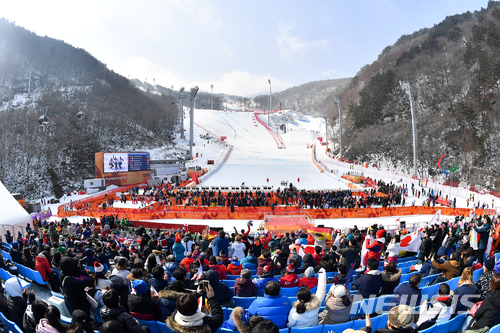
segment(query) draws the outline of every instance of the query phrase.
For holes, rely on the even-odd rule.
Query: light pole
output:
[[[172,84],[171,89],[171,97],[173,97],[173,90],[174,86]]]
[[[326,147],[327,152],[328,150],[328,138],[327,123],[327,116],[325,116],[325,135]]]
[[[200,87],[196,86],[193,88],[191,88],[191,99],[190,97],[191,103],[190,122],[190,154],[191,160],[193,157],[192,148],[193,144],[194,132],[194,114],[195,102],[195,98]]]
[[[212,94],[211,99],[211,110],[213,110],[213,84],[209,87],[211,87],[211,96]]]
[[[417,179],[417,151],[416,132],[416,128],[414,112],[411,91],[411,87],[409,83],[410,82],[405,81],[401,82],[400,80],[400,84],[401,86],[405,91],[408,96],[409,96],[410,102],[412,120],[413,134],[413,143],[414,165],[414,179]]]
[[[268,126],[270,126],[270,115],[272,107],[272,98],[271,83],[271,79],[268,79],[268,80],[270,87],[270,91],[269,104],[268,121]]]
[[[179,101],[180,99],[179,108],[180,126],[180,138],[182,139],[184,136],[184,122],[183,103],[183,92],[185,88],[181,86],[180,90]]]
[[[342,126],[341,109],[341,103],[339,98],[338,97],[334,97],[335,100],[338,105],[339,111],[339,131],[340,143],[339,141],[340,147],[340,157],[342,158],[343,153],[342,138]]]

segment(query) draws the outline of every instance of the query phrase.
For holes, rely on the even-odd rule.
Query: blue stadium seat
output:
[[[482,274],[483,273],[483,269],[481,268],[482,269],[478,269],[473,272],[473,278],[474,282],[478,282],[477,281]]]
[[[359,308],[357,312],[358,315],[371,314],[376,312],[376,307],[377,299],[379,298],[369,298],[363,300],[358,303],[360,303]],[[360,328],[363,327],[362,325]]]
[[[40,285],[49,285],[49,281],[44,281],[42,276],[40,272],[27,268],[27,272],[29,276],[28,278],[33,281]]]
[[[248,309],[253,302],[255,299],[256,301],[256,297],[240,297],[234,296],[233,299],[233,301],[235,305],[235,307],[241,306],[244,309]]]
[[[449,330],[451,332],[456,332],[460,330],[468,314],[467,313],[463,313],[463,314],[458,315],[452,320],[453,324],[451,326]],[[495,328],[494,326],[492,329]],[[499,326],[500,326],[500,325],[496,325]],[[491,330],[490,331],[491,333]]]
[[[391,309],[385,309],[390,303],[391,299],[396,295],[390,294],[392,295],[384,295],[377,298],[377,301],[375,307],[375,312],[380,314],[381,313],[384,311],[387,311]]]
[[[284,329],[281,329],[280,328],[279,333],[288,333],[289,331],[289,329],[287,328],[282,328]]]
[[[358,319],[353,321],[352,329],[356,330],[360,330],[361,328],[366,326],[366,320],[364,319]]]
[[[354,302],[352,305],[351,311],[350,313],[350,317],[352,317],[356,316],[359,310],[360,306],[360,303],[361,305],[362,301],[357,301],[359,302]]]
[[[1,311],[0,314],[0,320],[5,326],[8,330],[14,333],[23,333],[23,331],[13,322],[7,319],[3,313]]]
[[[322,333],[327,333],[331,331],[332,331],[335,333],[341,333],[347,329],[351,328],[353,325],[353,321],[347,321],[349,322],[338,324],[327,324],[323,326],[323,330]]]
[[[242,277],[239,275],[226,275],[226,280],[237,280],[235,279]]]
[[[60,293],[55,292],[51,290],[51,292],[52,296],[62,299],[64,299],[64,295]]]
[[[27,282],[21,278],[19,278],[15,276],[11,274],[7,271],[4,270],[4,274],[6,279],[5,280],[5,281],[13,277],[14,277],[18,278],[19,281],[21,286],[21,289],[30,288],[31,284],[32,283]]]
[[[12,260],[12,259],[9,253],[5,251],[1,250],[3,258],[5,259],[3,260]]]
[[[229,287],[233,287],[234,289],[235,281],[236,280],[222,280],[222,282],[223,282]]]
[[[61,314],[60,316],[61,320],[61,322],[69,325],[71,324],[72,318],[68,317],[65,316]]]
[[[158,321],[156,322],[159,329],[161,333],[173,333],[167,326],[165,322]]]
[[[250,271],[252,275],[252,277],[257,275],[257,270],[250,270]]]
[[[375,317],[371,319],[371,323],[372,331],[374,331],[378,329],[384,328],[388,320],[388,313],[385,313],[385,314]]]
[[[223,314],[224,320],[225,321],[227,321],[228,320],[227,307],[222,307]]]
[[[430,333],[434,332],[437,326],[436,324],[427,329],[420,331],[418,332],[421,333]],[[438,332],[437,329],[436,332]]]
[[[421,289],[422,299],[422,301],[429,299],[433,296],[437,294],[437,291],[439,287],[439,285],[430,285],[432,286],[428,286]]]
[[[102,323],[103,322],[100,312],[101,308],[96,308],[94,309],[93,310],[93,314],[94,318],[98,323]]]
[[[316,285],[315,287],[314,287],[311,289],[310,290],[311,294],[316,294],[317,293],[317,289],[318,289]]]
[[[281,290],[280,292],[281,296],[292,297],[296,297],[298,289],[298,287],[293,287],[291,288],[281,288]]]
[[[257,296],[264,296],[264,289],[259,289],[258,287],[257,292]]]
[[[142,326],[146,326],[150,329],[151,333],[161,333],[160,329],[156,321],[150,321],[140,320],[136,319],[139,323]]]
[[[436,327],[436,332],[450,332],[450,328],[453,324],[453,320],[449,320],[447,321],[441,322],[435,325]]]
[[[321,333],[323,329],[323,326],[321,325],[317,325],[319,326],[309,327],[294,327],[290,328],[290,333]]]
[[[495,326],[490,329],[488,333],[499,333],[500,331],[500,324],[499,324]]]
[[[446,282],[449,286],[450,288],[450,290],[454,290],[458,287],[458,283],[461,277],[458,277],[451,279]]]

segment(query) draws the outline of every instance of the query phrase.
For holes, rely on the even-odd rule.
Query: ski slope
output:
[[[256,114],[249,112],[240,112],[205,110],[195,109],[195,123],[200,125],[211,133],[219,136],[227,136],[226,143],[233,147],[232,152],[222,166],[202,183],[203,186],[240,186],[243,182],[247,186],[257,186],[268,185],[276,189],[281,186],[281,181],[287,181],[292,183],[300,189],[346,189],[346,185],[337,178],[324,175],[314,164],[311,157],[312,150],[306,146],[317,142],[319,123],[304,122],[296,125],[289,124],[290,131],[282,136],[286,149],[280,149],[268,130],[255,119]],[[199,127],[194,136],[200,141],[195,146],[201,158],[206,155],[207,144],[200,140],[198,131],[202,131]],[[282,116],[276,114],[271,116],[273,123],[281,123]],[[267,116],[261,116],[261,120],[267,122]],[[204,163],[194,160],[193,164],[199,165]]]

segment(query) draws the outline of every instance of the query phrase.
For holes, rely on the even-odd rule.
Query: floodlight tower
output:
[[[194,132],[194,114],[195,102],[195,98],[200,87],[196,86],[193,88],[191,88],[191,99],[190,97],[191,103],[190,122],[190,154],[191,160],[193,157],[192,148],[193,144]]]
[[[180,138],[182,139],[184,136],[184,119],[183,104],[183,100],[184,96],[183,95],[184,87],[181,87],[180,90],[179,101],[180,99],[179,108],[180,126]]]
[[[417,149],[416,132],[416,128],[414,111],[412,98],[411,91],[411,87],[409,83],[410,82],[405,81],[401,82],[400,80],[400,84],[403,89],[404,89],[410,100],[411,114],[412,118],[413,138],[413,143],[414,165],[414,179],[417,179]]]
[[[343,155],[342,135],[342,127],[341,108],[341,103],[339,97],[334,97],[335,102],[338,104],[339,110],[339,133],[340,141],[339,139],[340,149],[340,157],[344,156]]]
[[[269,104],[268,121],[268,126],[270,126],[270,115],[272,107],[272,98],[271,83],[271,79],[268,79],[268,80],[270,87],[270,91]]]
[[[210,85],[211,89],[211,110],[213,110],[213,85],[214,84]]]

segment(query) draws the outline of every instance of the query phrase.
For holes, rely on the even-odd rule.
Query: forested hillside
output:
[[[404,35],[393,45],[387,47],[382,51],[377,60],[361,69],[340,96],[343,107],[343,128],[344,158],[373,163],[405,170],[413,170],[412,130],[409,98],[398,82],[409,81],[412,90],[417,127],[419,175],[425,177],[443,174],[437,167],[437,159],[446,152],[449,166],[459,165],[452,179],[499,190],[500,146],[499,118],[500,48],[500,3],[491,1],[486,9],[447,17],[440,23],[431,28],[424,28],[410,35]],[[334,123],[338,123],[338,108],[333,102],[327,110]]]
[[[169,96],[145,94],[138,89],[122,76],[107,69],[105,65],[84,50],[75,48],[61,41],[46,37],[41,37],[4,19],[0,19],[0,179],[11,192],[23,192],[29,197],[51,194],[61,196],[63,192],[81,187],[84,179],[94,177],[94,152],[105,151],[143,149],[147,147],[156,147],[167,143],[177,116],[177,110]],[[42,115],[47,115],[50,121],[46,127],[39,127],[38,118]],[[76,114],[83,110],[87,116],[82,120],[77,120]]]

